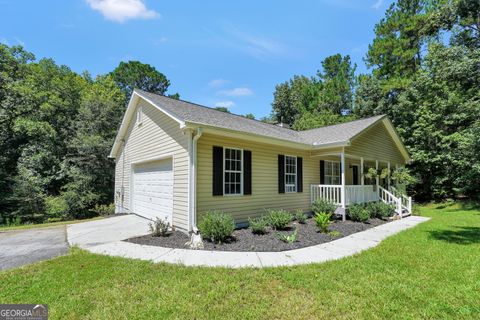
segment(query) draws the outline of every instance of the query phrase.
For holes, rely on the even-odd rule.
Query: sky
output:
[[[373,27],[383,16],[391,0],[244,0],[238,1],[212,0],[174,0],[0,0],[0,42],[9,45],[22,45],[39,59],[44,57],[53,58],[57,63],[66,65],[76,72],[88,71],[93,75],[104,74],[111,71],[122,61],[137,60],[151,65],[167,76],[171,83],[168,93],[179,93],[182,99],[212,107],[223,106],[238,114],[252,113],[259,118],[270,114],[275,85],[286,81],[295,75],[313,76],[321,66],[321,61],[328,56],[338,53],[350,56],[357,65],[357,74],[369,72],[362,60],[374,36]]]

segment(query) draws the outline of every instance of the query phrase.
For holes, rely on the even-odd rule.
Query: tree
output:
[[[348,116],[343,116],[339,114],[334,113],[330,110],[320,110],[322,111],[307,112],[303,113],[293,124],[292,129],[299,130],[307,130],[329,125],[332,125],[354,120],[355,116],[354,115]]]
[[[351,110],[353,102],[353,94],[356,80],[355,73],[356,65],[351,63],[350,56],[347,55],[343,57],[339,54],[336,54],[325,59],[322,63],[323,70],[317,72],[317,76],[322,84],[320,96],[321,105],[319,109],[330,109],[333,113],[338,114],[345,110]]]
[[[365,61],[369,67],[374,67],[373,75],[381,81],[382,86],[385,91],[394,91],[406,88],[413,77],[421,65],[422,57],[421,50],[426,41],[428,36],[438,34],[436,28],[425,28],[428,21],[429,15],[426,11],[427,6],[433,2],[429,0],[399,0],[391,4],[384,17],[374,28],[375,36],[373,43],[369,45],[368,51]],[[425,32],[429,29],[429,35]]]
[[[231,113],[228,108],[224,107],[215,107],[214,109],[222,112]]]
[[[243,116],[249,119],[255,120],[255,115],[251,113],[248,113]]]
[[[272,104],[272,116],[275,121],[284,123],[299,128],[309,127],[316,123],[331,123],[332,119],[342,120],[341,116],[343,111],[352,109],[354,88],[355,84],[355,65],[352,66],[349,55],[342,57],[340,53],[326,58],[322,63],[322,70],[318,71],[315,77],[295,76],[288,81],[276,86],[274,94],[274,100]],[[313,116],[312,122],[307,118]],[[323,120],[319,119],[323,116],[327,117]],[[332,117],[332,115],[338,115],[338,117]],[[300,122],[295,126],[296,121]]]
[[[120,62],[119,66],[116,68],[110,74],[117,85],[124,93],[127,99],[131,96],[132,92],[136,88],[149,92],[157,94],[164,95],[171,84],[164,74],[158,71],[152,66],[148,64],[144,64],[138,61],[129,61],[127,62]],[[173,96],[174,99],[176,96]]]

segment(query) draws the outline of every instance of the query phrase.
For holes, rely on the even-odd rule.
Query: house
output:
[[[196,232],[197,217],[209,210],[219,210],[232,214],[238,224],[245,223],[249,217],[263,214],[266,208],[300,209],[308,211],[313,200],[324,198],[339,205],[339,213],[345,216],[345,208],[354,203],[382,200],[395,205],[400,215],[411,213],[411,201],[408,197],[394,193],[390,177],[367,179],[364,174],[369,168],[392,170],[409,162],[409,155],[391,122],[385,115],[304,131],[297,131],[281,126],[269,124],[187,102],[153,94],[139,90],[134,90],[110,154],[116,161],[115,180],[115,203],[117,212],[129,212],[152,219],[157,217],[168,220],[175,228]]]

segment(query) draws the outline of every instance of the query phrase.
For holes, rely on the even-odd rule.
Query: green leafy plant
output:
[[[331,219],[332,214],[323,212],[324,213],[317,213],[314,217],[315,222],[320,232],[325,233],[329,232],[328,231],[328,228],[332,222]]]
[[[93,211],[97,214],[101,216],[104,216],[111,215],[115,214],[115,205],[112,203],[108,205],[95,205],[94,209]]]
[[[367,204],[366,203],[365,209],[369,211],[370,215],[370,217],[375,218],[383,219],[394,215],[395,211],[395,206],[382,202],[378,201],[380,202],[371,202]]]
[[[379,174],[377,170],[377,169],[370,167],[372,168],[369,168],[365,174],[365,177],[369,179],[375,179],[380,176],[379,175]]]
[[[384,179],[389,176],[389,172],[388,168],[385,168],[381,170],[379,177],[382,179]]]
[[[295,229],[293,233],[291,234],[283,234],[277,233],[277,237],[282,241],[290,244],[296,241],[297,239],[297,230],[299,229]]]
[[[323,213],[334,214],[337,207],[336,205],[330,202],[323,199],[316,199],[312,205],[312,210],[314,214]]]
[[[157,217],[156,220],[151,223],[149,223],[149,228],[152,236],[157,237],[163,237],[167,235],[170,224],[165,220],[161,219]]]
[[[299,209],[295,211],[293,215],[295,220],[299,223],[301,224],[305,224],[307,219],[307,215],[305,214],[303,210]]]
[[[283,230],[287,228],[292,220],[292,214],[282,209],[278,210],[274,209],[271,209],[267,210],[267,215],[268,223],[271,227],[272,229],[279,230]]]
[[[363,205],[359,204],[353,204],[355,205],[350,205],[348,209],[348,214],[349,218],[353,221],[366,222],[370,217],[370,212]]]
[[[336,230],[335,230],[328,232],[328,235],[333,238],[339,237],[343,234],[342,233]]]
[[[391,179],[395,182],[395,183],[399,191],[404,194],[406,193],[406,188],[410,185],[417,183],[417,179],[413,176],[408,168],[400,167],[393,171]]]
[[[63,197],[59,196],[49,196],[45,198],[45,212],[48,217],[48,219],[56,219],[65,218],[68,214],[69,207],[67,202]]]
[[[264,217],[258,217],[254,218],[250,218],[248,219],[249,227],[254,234],[264,234],[266,233],[266,229],[268,225],[268,222],[266,218]]]
[[[208,211],[203,214],[201,219],[198,225],[200,232],[204,238],[211,241],[215,243],[224,243],[230,239],[235,228],[235,223],[233,217],[229,214],[221,212],[215,211]]]

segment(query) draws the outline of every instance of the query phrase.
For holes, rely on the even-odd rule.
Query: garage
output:
[[[133,212],[146,218],[153,219],[159,218],[167,220],[172,225],[173,199],[173,173],[172,158],[162,160],[139,164],[134,165],[132,179],[133,193],[132,202]]]

